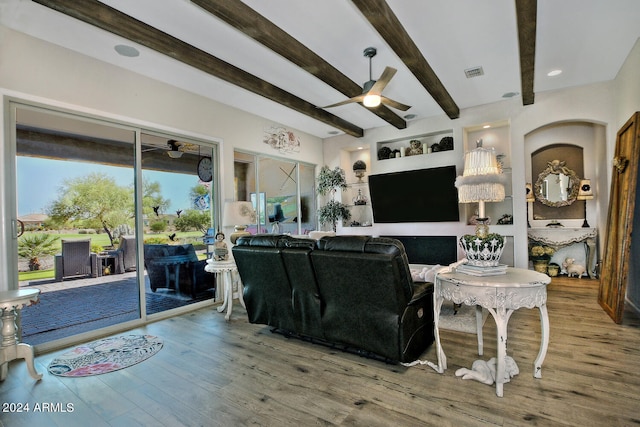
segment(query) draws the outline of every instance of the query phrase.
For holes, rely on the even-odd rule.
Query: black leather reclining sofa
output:
[[[389,362],[408,362],[416,360],[433,341],[433,284],[412,281],[405,249],[400,241],[390,238],[374,238],[366,236],[347,236],[325,237],[318,241],[279,235],[254,235],[240,238],[232,250],[244,288],[243,294],[250,323],[270,325],[276,331],[339,347],[366,356],[383,359]]]

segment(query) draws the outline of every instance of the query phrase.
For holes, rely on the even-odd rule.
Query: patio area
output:
[[[40,302],[22,310],[22,341],[32,345],[36,345],[139,318],[139,293],[135,271],[126,273],[99,277],[60,281],[49,279],[19,283],[21,288],[36,288],[41,290]],[[188,295],[179,293],[172,289],[158,289],[152,293],[145,271],[145,295],[147,314],[158,313],[209,299],[214,296],[212,289],[199,293],[195,299]],[[214,287],[214,278],[211,274],[211,286]]]

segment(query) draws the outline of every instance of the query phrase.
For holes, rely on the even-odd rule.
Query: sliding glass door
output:
[[[214,276],[204,272],[205,247],[202,238],[207,229],[214,227],[217,189],[217,151],[215,145],[136,128],[131,126],[18,104],[15,109],[15,156],[16,208],[20,234],[17,240],[19,288],[37,288],[41,290],[40,303],[23,311],[21,322],[22,341],[37,345],[122,324],[140,322],[168,311],[213,298],[215,294]],[[212,175],[201,180],[198,175],[199,168],[202,175]]]
[[[210,228],[214,228],[213,213],[217,211],[215,192],[215,180],[210,166],[215,153],[212,147],[182,140],[172,139],[162,135],[143,132],[141,136],[142,194],[143,223],[145,232],[143,250],[145,270],[144,286],[147,315],[213,298],[215,294],[214,275],[203,271],[206,264],[206,246],[202,238]]]

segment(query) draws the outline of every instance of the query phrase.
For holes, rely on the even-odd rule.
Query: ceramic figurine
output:
[[[228,259],[228,251],[226,243],[224,242],[225,236],[223,232],[218,232],[215,237],[214,250],[213,259],[216,261],[224,261]]]
[[[406,155],[409,156],[424,154],[423,153],[422,143],[418,140],[411,140],[410,143],[410,147],[406,148]]]
[[[562,265],[566,270],[569,277],[575,276],[579,278],[586,272],[586,268],[582,265],[574,263],[576,259],[570,258],[566,258]]]

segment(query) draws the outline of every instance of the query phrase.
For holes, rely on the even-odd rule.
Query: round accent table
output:
[[[507,324],[514,311],[523,307],[531,309],[538,306],[540,312],[541,328],[541,345],[534,363],[533,377],[541,379],[541,368],[547,351],[549,339],[549,322],[546,304],[547,296],[546,286],[552,281],[547,275],[530,270],[515,268],[508,268],[506,274],[479,277],[458,272],[448,272],[438,273],[435,278],[434,301],[434,311],[436,347],[438,362],[437,371],[441,373],[447,368],[446,357],[441,347],[440,336],[438,326],[440,309],[444,300],[449,300],[455,303],[486,308],[491,314],[495,320],[497,328],[497,351],[495,380],[497,396],[502,397],[505,380],[505,369],[507,362]],[[482,336],[480,323],[478,327],[478,344],[479,354],[482,355]]]
[[[31,377],[38,381],[43,376],[35,370],[33,349],[30,345],[18,342],[18,338],[16,332],[16,322],[17,312],[25,307],[38,302],[40,291],[39,289],[0,291],[0,302],[2,333],[2,342],[0,348],[0,381],[4,381],[8,373],[8,362],[17,359],[25,359],[28,371]]]
[[[205,271],[216,274],[218,283],[224,282],[224,287],[223,304],[217,308],[218,312],[223,312],[227,308],[227,313],[224,320],[229,321],[231,316],[233,303],[233,284],[232,275],[233,273],[237,274],[237,268],[234,260],[216,261],[212,259],[208,259],[205,267]],[[243,287],[241,281],[238,279],[238,298],[242,306],[246,308],[243,296]]]

